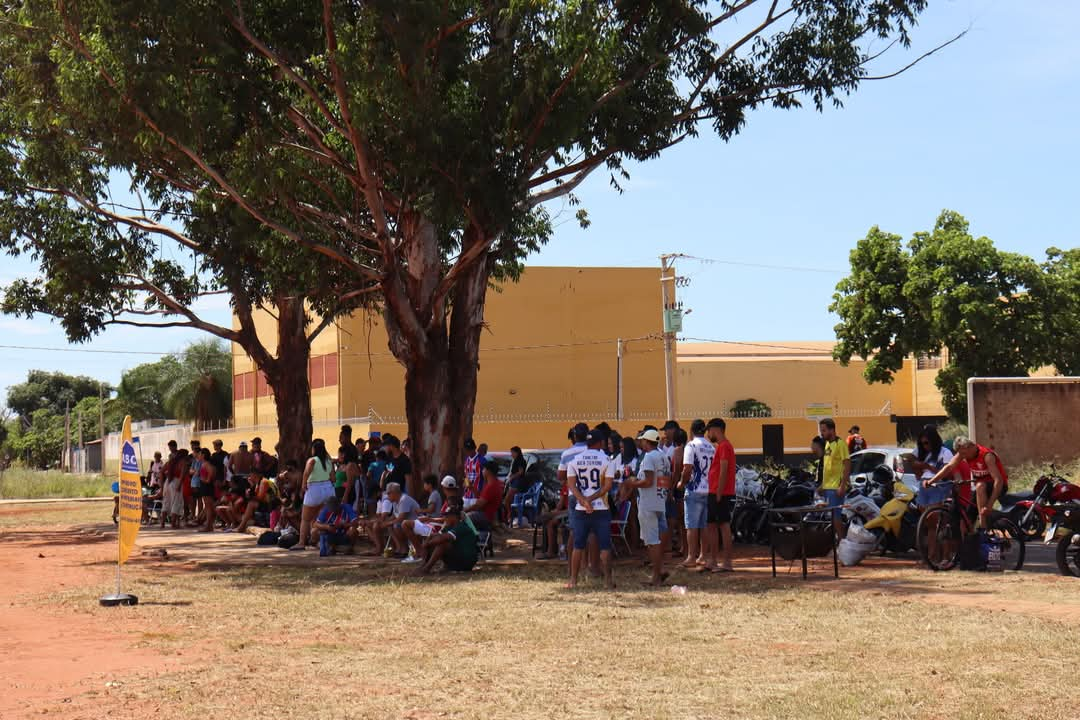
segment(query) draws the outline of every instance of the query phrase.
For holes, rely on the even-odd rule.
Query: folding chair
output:
[[[477,530],[477,537],[478,560],[483,563],[485,556],[493,557],[494,551],[491,541],[491,532],[484,530]]]
[[[526,492],[515,495],[511,507],[512,517],[516,516],[519,526],[523,526],[525,518],[528,514],[531,525],[535,525],[535,521],[539,514],[539,504],[543,483],[538,481],[531,486]]]
[[[633,552],[628,535],[629,519],[631,508],[631,500],[626,500],[619,505],[611,523],[612,547],[613,553],[617,554],[614,541],[617,539],[622,541],[628,553],[632,556]]]

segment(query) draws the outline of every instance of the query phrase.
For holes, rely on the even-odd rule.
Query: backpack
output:
[[[273,531],[268,531],[259,535],[257,541],[257,545],[262,546],[269,546],[278,545],[281,538],[281,534]]]
[[[294,531],[291,532],[287,531],[281,534],[277,543],[279,548],[287,549],[296,545],[299,541],[299,534]]]

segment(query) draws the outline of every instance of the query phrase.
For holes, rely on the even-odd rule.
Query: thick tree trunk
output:
[[[385,313],[390,337],[390,349],[406,370],[405,386],[406,411],[414,472],[410,493],[420,493],[422,478],[429,474],[462,476],[464,442],[472,433],[477,387],[479,340],[483,324],[484,301],[490,272],[486,258],[481,258],[462,273],[446,298],[433,297],[433,289],[443,277],[431,228],[419,223],[409,245],[411,249],[408,277],[391,278],[384,289],[387,304]],[[474,228],[465,237],[465,247],[484,240]]]
[[[265,375],[275,401],[279,437],[277,454],[282,465],[288,460],[295,460],[301,467],[309,456],[312,437],[311,393],[308,372],[311,345],[307,333],[307,318],[302,297],[281,297],[276,300],[278,343],[276,357],[270,355],[258,340],[241,344]],[[237,308],[242,326],[246,325],[243,309]]]

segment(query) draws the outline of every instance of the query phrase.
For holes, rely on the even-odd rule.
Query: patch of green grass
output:
[[[1009,487],[1011,493],[1026,489],[1031,489],[1039,478],[1050,471],[1050,463],[1026,463],[1018,466],[1007,468],[1009,476]],[[1056,472],[1068,481],[1080,484],[1080,458],[1068,462],[1056,464]]]
[[[96,502],[64,503],[49,503],[25,505],[8,505],[0,506],[0,528],[107,524],[112,527],[111,516],[113,506],[112,502]]]
[[[41,471],[18,468],[12,468],[0,473],[0,499],[84,498],[89,497],[111,496],[111,481],[100,475],[83,475],[64,473],[57,471]]]

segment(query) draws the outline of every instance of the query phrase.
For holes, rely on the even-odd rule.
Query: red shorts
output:
[[[186,499],[192,499],[192,490],[189,478],[182,481],[182,496]]]

